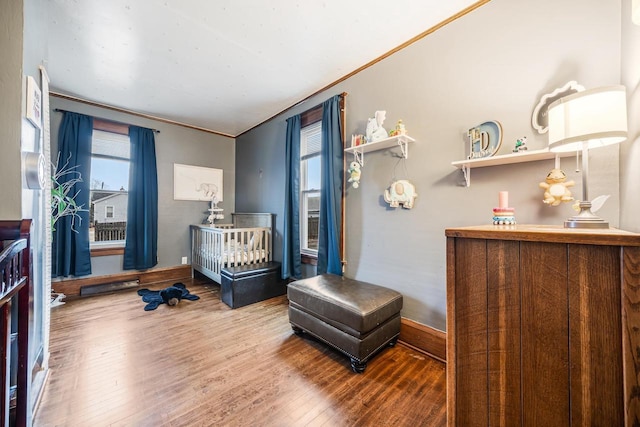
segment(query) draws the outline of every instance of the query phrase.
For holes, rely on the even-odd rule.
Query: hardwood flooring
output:
[[[365,372],[361,375],[350,372],[348,358],[316,341],[294,335],[288,322],[286,296],[232,310],[219,300],[219,285],[197,281],[184,281],[189,290],[201,298],[197,301],[183,301],[176,307],[162,305],[154,311],[143,312],[144,304],[134,290],[74,300],[53,309],[51,315],[50,375],[34,420],[34,426],[441,426],[446,424],[445,364],[401,345],[386,349],[370,361]],[[170,283],[150,287],[160,289]]]

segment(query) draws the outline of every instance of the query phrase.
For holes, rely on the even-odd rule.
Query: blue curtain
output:
[[[321,176],[322,182],[321,189],[318,257],[317,274],[329,273],[342,275],[342,266],[340,256],[341,219],[342,201],[343,157],[344,153],[341,134],[340,111],[340,95],[336,95],[323,103],[321,155]]]
[[[93,125],[93,118],[85,115],[69,112],[64,113],[58,136],[59,157],[58,162],[58,171],[62,169],[78,172],[83,181],[73,185],[68,195],[75,195],[75,202],[86,210],[79,213],[80,219],[65,215],[56,222],[53,237],[52,260],[52,276],[81,276],[91,274],[91,264],[89,240],[89,196],[91,161],[91,148]],[[74,173],[62,175],[58,180],[61,184],[79,176]]]
[[[300,175],[300,144],[301,116],[297,115],[287,119],[286,146],[286,169],[284,222],[283,243],[283,252],[282,275],[282,279],[293,278],[301,278],[300,228],[299,217]]]
[[[157,264],[158,198],[157,172],[156,163],[154,130],[134,126],[130,126],[129,131],[131,150],[126,237],[123,268],[141,270],[151,268]]]

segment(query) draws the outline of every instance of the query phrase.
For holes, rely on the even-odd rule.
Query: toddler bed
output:
[[[273,214],[269,213],[232,213],[233,224],[191,225],[191,246],[192,272],[197,271],[220,284],[222,269],[228,267],[248,266],[272,261],[272,246]]]

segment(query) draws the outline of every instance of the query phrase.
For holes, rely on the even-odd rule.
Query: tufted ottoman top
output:
[[[288,298],[291,303],[307,312],[312,313],[330,323],[339,323],[362,334],[369,332],[393,316],[400,312],[403,304],[403,296],[398,292],[384,287],[330,274],[321,275],[293,282],[288,285]]]

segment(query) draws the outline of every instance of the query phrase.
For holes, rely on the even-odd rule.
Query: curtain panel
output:
[[[130,269],[143,270],[157,265],[158,211],[158,195],[157,172],[154,130],[135,126],[130,126],[129,131],[131,150],[127,219],[127,226],[123,268],[126,270]]]
[[[342,266],[340,254],[342,196],[343,164],[344,152],[341,131],[340,95],[336,95],[323,103],[321,146],[321,190],[317,274],[330,273],[342,276]]]
[[[68,182],[77,177],[82,179],[74,184],[68,193],[83,210],[78,212],[77,217],[70,215],[60,217],[54,226],[52,249],[52,277],[82,276],[91,274],[91,263],[89,237],[90,176],[91,168],[91,150],[93,126],[93,118],[82,114],[68,112],[64,113],[58,136],[58,145],[59,149],[56,172],[70,171],[61,175],[58,180],[60,184]]]
[[[301,117],[299,114],[287,119],[286,144],[286,164],[284,226],[283,235],[283,252],[282,275],[282,279],[293,278],[301,279],[300,226],[300,209],[299,205],[300,189],[300,143]]]

